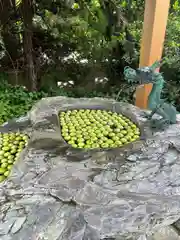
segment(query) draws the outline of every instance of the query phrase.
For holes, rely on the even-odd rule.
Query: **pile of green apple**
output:
[[[111,148],[120,147],[126,144],[136,141],[140,136],[140,129],[129,119],[121,114],[114,112],[103,110],[98,110],[83,109],[79,110],[71,110],[64,112],[60,112],[60,117],[61,133],[65,141],[73,147],[76,148],[94,149],[95,148]]]
[[[18,159],[19,156],[22,150],[24,149],[28,142],[29,137],[26,135],[22,133],[18,132],[14,133],[0,133],[0,182],[1,182],[6,179],[9,175],[12,167]]]

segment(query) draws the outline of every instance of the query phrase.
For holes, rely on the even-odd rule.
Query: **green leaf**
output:
[[[15,0],[15,3],[16,7],[19,7],[23,0]]]

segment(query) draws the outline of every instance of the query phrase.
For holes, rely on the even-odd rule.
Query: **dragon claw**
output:
[[[168,128],[169,124],[170,126],[170,121],[166,119],[165,120],[163,119],[157,120],[159,119],[152,119],[150,123],[151,128],[154,130],[159,131],[163,131]]]

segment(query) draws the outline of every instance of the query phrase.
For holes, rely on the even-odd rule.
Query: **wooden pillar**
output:
[[[156,60],[160,60],[162,55],[163,48],[165,35],[168,16],[170,1],[171,0],[145,0],[145,5],[144,22],[142,40],[141,44],[140,61],[140,66],[149,66],[153,64]],[[144,109],[147,108],[147,99],[150,92],[152,88],[152,84],[147,84],[145,85],[139,86],[136,91],[136,106],[137,106]]]

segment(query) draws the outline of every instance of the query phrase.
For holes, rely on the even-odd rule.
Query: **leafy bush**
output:
[[[39,99],[48,95],[47,94],[43,92],[28,92],[24,87],[20,86],[13,87],[6,82],[6,76],[2,74],[1,73],[0,80],[0,124],[10,119],[22,116],[26,114],[26,113],[38,99]]]
[[[105,1],[95,0],[85,1],[79,0],[73,5],[73,1],[59,1],[36,0],[36,6],[33,10],[33,17],[31,22],[32,40],[32,48],[30,45],[28,51],[24,47],[23,41],[24,31],[25,20],[21,15],[22,13],[18,7],[15,16],[9,12],[13,21],[3,24],[0,39],[1,71],[12,70],[18,70],[26,72],[28,65],[24,56],[30,51],[32,54],[32,59],[34,63],[34,74],[29,67],[29,73],[37,75],[35,81],[39,92],[28,92],[22,87],[12,87],[8,85],[0,79],[1,89],[0,87],[1,122],[5,121],[9,118],[20,116],[30,109],[34,102],[44,96],[61,95],[72,97],[91,97],[96,96],[117,98],[124,101],[132,102],[132,97],[134,88],[126,84],[123,79],[123,70],[126,65],[130,65],[134,68],[138,66],[140,50],[140,43],[144,14],[144,0],[113,0]],[[179,98],[180,92],[180,42],[179,38],[180,32],[180,5],[178,0],[172,0],[171,4],[163,56],[165,60],[162,70],[167,81],[164,90],[164,96],[166,97],[177,106],[180,106],[180,102]],[[66,83],[73,80],[74,85],[62,88],[56,87],[59,81]],[[106,83],[95,84],[95,78],[104,78],[108,79]],[[109,10],[103,8],[102,4],[107,3]],[[26,78],[28,83],[33,83],[32,78]],[[68,59],[72,54],[76,54],[76,58]],[[17,40],[16,48],[12,39]],[[27,7],[23,9],[28,14]],[[3,0],[4,2],[9,3],[9,0]],[[20,4],[25,3],[20,0]],[[4,14],[8,15],[5,10]],[[68,61],[64,61],[65,57]]]
[[[2,124],[10,119],[17,118],[26,114],[32,107],[36,102],[42,98],[50,96],[55,96],[60,95],[58,96],[77,97],[100,97],[113,98],[117,100],[121,100],[126,101],[126,100],[130,101],[132,100],[128,97],[133,95],[127,91],[123,91],[128,87],[124,85],[122,89],[115,87],[111,87],[107,93],[106,89],[100,89],[97,91],[95,90],[87,92],[82,88],[78,87],[70,89],[71,88],[63,88],[57,87],[47,91],[31,92],[27,91],[23,86],[13,86],[7,83],[7,77],[5,74],[1,74],[0,77],[0,124]],[[134,90],[130,88],[131,93]]]
[[[166,81],[164,92],[165,97],[167,97],[169,101],[175,104],[179,111],[180,109],[180,102],[179,98],[180,94],[180,41],[179,37],[180,33],[180,6],[179,1],[175,0],[171,7],[169,15],[168,23],[165,40],[163,57],[165,62],[162,68],[162,71],[164,74]]]

